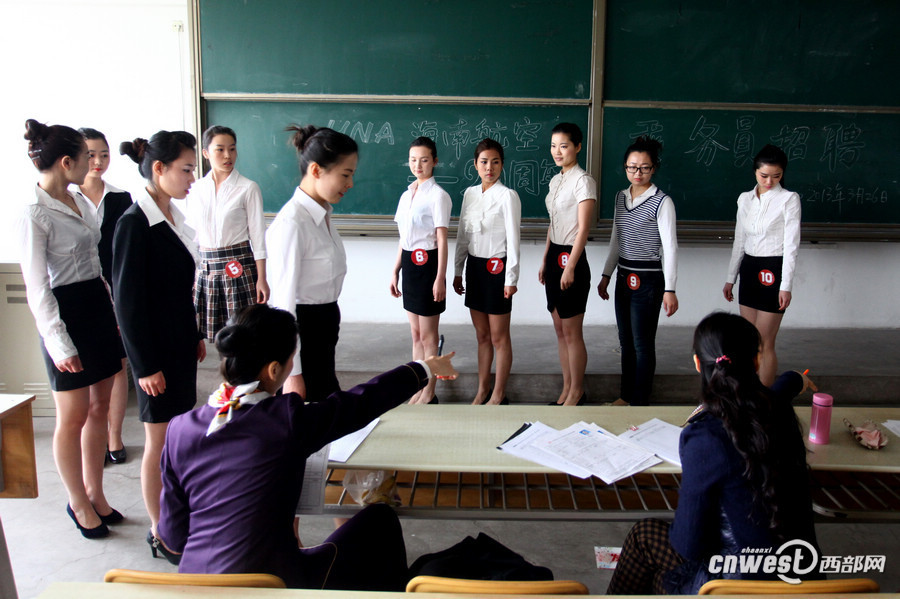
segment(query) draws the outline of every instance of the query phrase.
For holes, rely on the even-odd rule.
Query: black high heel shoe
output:
[[[103,538],[109,535],[109,530],[106,524],[101,520],[101,524],[93,528],[86,528],[79,523],[70,505],[68,503],[66,509],[67,513],[73,521],[80,532],[81,532],[82,536],[88,539],[98,539]]]
[[[170,563],[174,565],[179,565],[182,557],[181,554],[170,552],[158,538],[153,535],[152,531],[148,530],[147,538],[146,539],[151,548],[152,556],[157,559],[159,552]]]
[[[110,525],[118,524],[124,520],[124,516],[119,512],[113,508],[111,508],[112,511],[106,515],[102,515],[95,511],[103,524]]]
[[[116,450],[111,450],[107,449],[105,459],[106,463],[116,464],[120,464],[125,463],[127,457],[127,453],[125,448],[123,445],[122,449]]]

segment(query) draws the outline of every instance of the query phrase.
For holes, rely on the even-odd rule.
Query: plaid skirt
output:
[[[241,309],[256,302],[256,289],[257,271],[249,240],[242,243],[222,248],[208,249],[201,248],[201,263],[198,268],[194,289],[194,302],[198,315],[198,323],[201,334],[212,342],[217,332],[222,329],[230,318]]]

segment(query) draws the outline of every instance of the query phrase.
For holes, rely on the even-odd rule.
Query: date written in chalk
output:
[[[622,548],[620,547],[595,546],[596,567],[599,569],[615,569],[621,553]]]

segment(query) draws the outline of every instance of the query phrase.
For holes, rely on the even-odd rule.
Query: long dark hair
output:
[[[779,488],[790,474],[805,469],[806,455],[799,424],[792,408],[780,409],[774,404],[772,392],[760,382],[756,368],[756,359],[760,346],[760,336],[754,325],[738,315],[720,312],[709,315],[700,322],[694,333],[693,348],[700,365],[702,402],[708,411],[721,420],[735,448],[744,460],[743,476],[751,487],[753,499],[769,517],[768,528],[778,537],[783,525],[781,507],[790,499],[780,495]]]
[[[224,380],[235,386],[255,381],[263,367],[274,361],[284,365],[296,349],[297,337],[297,325],[294,316],[289,312],[271,307],[266,304],[252,304],[239,311],[215,336],[215,345],[221,356],[220,372]]]

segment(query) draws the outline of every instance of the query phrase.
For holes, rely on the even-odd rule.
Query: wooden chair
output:
[[[834,593],[879,593],[879,583],[867,578],[853,578],[851,579],[817,580],[803,581],[798,584],[792,584],[780,581],[739,580],[721,579],[712,580],[704,584],[698,591],[699,595],[763,594],[811,594]]]
[[[277,576],[271,574],[257,573],[215,574],[203,574],[155,572],[125,569],[111,569],[104,575],[104,582],[200,586],[241,587],[286,588],[284,581]]]
[[[416,576],[407,583],[406,592],[410,593],[419,592],[440,593],[538,595],[554,594],[559,595],[588,595],[588,588],[579,582],[571,580],[545,581],[510,581],[462,579],[430,576]]]

